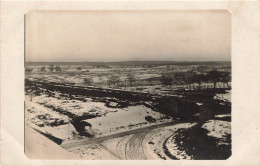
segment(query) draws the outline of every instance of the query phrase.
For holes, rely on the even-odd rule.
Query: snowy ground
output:
[[[166,140],[165,145],[165,151],[171,158],[176,159],[200,159],[206,157],[209,159],[218,159],[225,158],[229,153],[230,149],[228,148],[231,144],[230,140],[231,130],[231,122],[219,120],[210,120],[205,123],[201,127],[197,126],[195,128],[191,128],[187,130],[178,131],[173,134]],[[225,117],[227,115],[217,115],[221,117]],[[186,141],[191,141],[190,143]],[[220,156],[223,155],[223,157]],[[223,154],[218,154],[221,153]]]
[[[171,121],[173,119],[160,113],[154,111],[147,107],[143,105],[130,106],[123,108],[112,108],[105,106],[105,103],[99,102],[95,102],[88,100],[85,102],[77,100],[67,100],[53,97],[49,97],[45,95],[41,95],[33,97],[32,102],[27,95],[26,98],[26,108],[27,112],[26,116],[27,122],[45,132],[62,139],[65,140],[73,138],[73,136],[77,135],[77,132],[73,126],[70,122],[71,118],[65,115],[67,111],[73,115],[82,116],[86,114],[92,115],[94,116],[88,119],[82,120],[92,125],[84,128],[88,131],[96,137],[117,133],[138,128],[167,122]],[[147,117],[153,118],[154,122],[147,121]],[[110,105],[114,106],[118,104],[114,102],[111,102]],[[59,125],[52,125],[51,121],[56,123]],[[60,110],[55,112],[53,109]]]
[[[231,102],[231,90],[227,90],[226,92],[228,93],[222,94],[216,94],[214,97],[214,99],[217,99],[229,102]]]
[[[130,106],[126,108],[121,109],[117,109],[117,111],[115,112],[110,112],[108,113],[104,116],[86,120],[89,123],[93,125],[92,129],[99,135],[103,135],[110,134],[112,133],[125,131],[133,128],[146,126],[152,124],[146,120],[145,118],[146,116],[150,116],[157,120],[153,124],[156,124],[169,121],[172,120],[171,118],[167,119],[160,119],[166,115],[164,115],[158,112],[153,111],[149,108],[142,105],[138,105],[136,106]]]
[[[69,151],[72,152],[82,158],[90,160],[102,160],[100,159],[107,160],[117,160],[118,158],[116,156],[112,154],[100,144],[87,144],[89,145],[84,145],[70,149]]]
[[[69,152],[58,145],[44,136],[39,133],[33,129],[27,126],[25,126],[25,153],[27,157],[31,159],[50,160],[58,160],[58,159],[63,160],[82,159],[80,158],[82,157],[78,156],[74,153]]]
[[[184,151],[181,151],[177,149],[177,145],[173,142],[170,142],[171,139],[178,129],[185,128],[189,128],[195,125],[197,123],[181,123],[183,124],[179,124],[161,129],[157,131],[153,131],[154,135],[153,133],[150,137],[149,135],[148,141],[146,145],[149,150],[148,150],[153,158],[158,159],[190,159],[190,155],[189,157]],[[174,158],[172,157],[173,155],[174,157]]]
[[[60,109],[66,112],[69,112],[76,115],[80,116],[87,112],[88,113],[98,116],[100,116],[104,115],[109,112],[115,112],[116,110],[112,108],[109,108],[105,106],[105,103],[97,102],[92,102],[91,99],[86,99],[91,101],[84,102],[77,100],[59,99],[55,97],[48,97],[45,95],[41,95],[33,98],[33,101],[37,103],[41,104],[45,106],[50,106],[56,109]]]
[[[26,125],[36,130],[63,140],[63,143],[71,143],[76,145],[75,141],[82,141],[80,145],[68,148],[67,150],[77,155],[75,158],[79,157],[86,159],[154,159],[193,159],[193,157],[178,147],[184,142],[176,142],[175,137],[178,133],[178,129],[191,129],[197,123],[187,123],[171,124],[155,128],[148,128],[151,126],[165,124],[171,121],[178,123],[172,119],[143,105],[130,105],[124,108],[118,107],[119,101],[111,101],[108,106],[100,100],[94,100],[90,98],[86,98],[82,101],[76,96],[70,98],[56,92],[56,94],[51,97],[47,95],[33,96],[32,102],[28,96],[25,96],[25,119]],[[115,67],[107,69],[100,69],[91,67],[78,70],[76,65],[65,68],[60,72],[42,72],[39,66],[36,71],[25,75],[27,79],[46,82],[67,83],[83,86],[85,77],[92,80],[95,87],[109,88],[108,82],[109,76],[116,75],[120,75],[120,80],[121,86],[116,88],[123,90],[125,87],[125,82],[129,73],[133,74],[135,78],[139,83],[131,87],[128,84],[127,91],[134,91],[152,94],[171,94],[171,90],[185,87],[187,89],[197,89],[198,85],[193,84],[182,86],[173,86],[169,87],[147,81],[148,80],[157,81],[161,74],[172,69],[172,71],[188,71],[191,67],[178,66],[172,67],[160,66],[148,68],[138,67],[133,68],[129,67]],[[202,126],[203,130],[207,130],[206,138],[210,137],[218,139],[218,145],[223,145],[227,144],[227,135],[230,135],[230,122],[221,119],[230,118],[230,114],[224,115],[216,115],[215,118],[221,120],[209,120]],[[85,122],[91,125],[85,126],[85,130],[95,135],[93,138],[80,135],[72,123],[74,117],[80,117],[80,122]],[[40,149],[53,151],[57,148],[53,145],[43,142],[43,144],[37,140],[31,141],[30,137],[27,137],[27,147],[35,146],[34,142],[41,145]],[[225,94],[216,94],[215,99],[223,100],[223,103],[231,102],[231,91]],[[203,83],[202,87],[213,88],[213,83]],[[60,153],[70,156],[69,153],[63,152],[61,147]],[[219,84],[218,87],[227,87],[223,84]],[[134,131],[134,132],[123,135],[129,131]],[[199,106],[205,103],[198,102]],[[31,150],[31,155],[35,152]],[[99,139],[103,141],[94,141]],[[89,118],[81,118],[85,116]]]
[[[27,125],[46,134],[62,139],[64,141],[69,143],[82,138],[78,136],[78,133],[71,123],[71,119],[65,115],[53,110],[52,108],[63,110],[79,116],[83,115],[85,113],[90,113],[97,116],[93,118],[82,120],[91,124],[91,127],[84,128],[95,134],[95,138],[104,137],[114,134],[120,134],[116,137],[99,142],[84,144],[67,149],[67,150],[76,154],[80,157],[86,159],[91,159],[95,160],[102,159],[159,159],[163,160],[168,159],[193,159],[193,156],[188,155],[185,151],[179,148],[175,139],[175,135],[179,133],[176,130],[190,128],[197,123],[183,123],[147,130],[145,127],[162,124],[173,120],[164,117],[166,116],[158,112],[153,111],[149,108],[143,105],[130,106],[123,108],[115,108],[107,107],[103,102],[95,102],[90,99],[86,99],[86,101],[72,100],[67,100],[57,95],[57,97],[49,97],[45,95],[42,95],[33,97],[31,102],[29,96],[25,96],[26,122]],[[207,135],[218,139],[218,145],[227,144],[227,135],[230,134],[230,122],[219,120],[209,120],[201,127],[209,132]],[[142,131],[124,136],[120,136],[121,133],[137,129]],[[152,123],[146,120],[147,115],[153,117],[156,121]],[[215,118],[221,118],[230,117],[230,114],[226,114],[222,115],[216,115]],[[115,106],[119,103],[111,102],[109,106]],[[180,144],[183,142],[177,142]]]
[[[213,137],[219,140],[221,141],[218,141],[218,145],[227,144],[227,137],[228,133],[230,136],[231,132],[231,122],[219,120],[210,120],[206,122],[202,127],[203,128],[207,130],[208,130],[208,136]]]
[[[36,103],[30,101],[28,96],[26,96],[25,109],[25,119],[26,125],[27,125],[40,131],[56,137],[62,139],[72,139],[77,133],[77,132],[71,123],[70,125],[69,118],[65,116],[53,111],[50,109]]]
[[[81,145],[67,149],[71,152],[75,153],[79,156],[86,159],[95,159],[93,160],[102,159],[126,159],[137,160],[144,159],[153,160],[157,160],[174,159],[168,156],[170,155],[165,153],[165,141],[175,133],[177,129],[184,128],[188,128],[196,124],[194,123],[179,123],[179,124],[167,126],[168,127],[161,127],[153,129],[144,129],[139,132],[132,134],[127,135],[105,140],[100,142],[100,141],[83,145]]]

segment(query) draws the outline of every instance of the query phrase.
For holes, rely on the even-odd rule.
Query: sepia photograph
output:
[[[231,124],[232,65],[231,60],[231,14],[226,10],[77,10],[35,10],[24,14],[25,31],[24,80],[24,153],[29,159],[112,160],[225,160],[231,157],[232,153]]]

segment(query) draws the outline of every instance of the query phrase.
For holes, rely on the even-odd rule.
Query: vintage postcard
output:
[[[39,158],[38,153],[52,157],[65,157],[102,160],[202,160],[211,159],[225,160],[231,156],[231,87],[231,14],[224,10],[195,11],[153,10],[146,11],[136,10],[134,11],[32,11],[25,15],[26,32],[25,79],[25,153],[31,158]]]
[[[260,15],[259,2],[235,2],[231,1],[221,2],[198,1],[188,2],[125,2],[52,1],[5,2],[1,2],[1,152],[1,165],[8,165],[120,165],[259,165],[259,112],[259,70],[259,43]]]

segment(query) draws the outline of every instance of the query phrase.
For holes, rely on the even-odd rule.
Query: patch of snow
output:
[[[109,105],[112,106],[117,106],[119,104],[115,102],[110,102]]]
[[[203,103],[197,103],[199,102],[195,103],[199,106],[203,105]]]
[[[25,118],[26,124],[27,125],[40,131],[44,133],[49,134],[56,137],[64,140],[67,139],[72,139],[77,132],[72,124],[70,124],[69,118],[54,111],[36,103],[30,101],[28,96],[26,96],[25,105],[25,110],[26,110],[25,114]]]
[[[33,98],[33,101],[38,102],[36,103],[42,104],[46,106],[51,106],[57,109],[61,109],[63,111],[69,112],[79,116],[83,115],[83,114],[88,112],[89,113],[97,115],[103,115],[110,111],[113,112],[114,110],[113,108],[109,108],[105,106],[105,103],[99,102],[93,102],[90,100],[87,101],[89,102],[84,102],[77,100],[63,100],[52,97],[48,97],[43,95],[39,96],[37,96]]]
[[[189,128],[195,125],[197,123],[182,123],[171,126],[165,127],[162,129],[157,129],[150,132],[146,139],[146,145],[148,149],[147,151],[150,152],[150,155],[157,159],[172,159],[164,153],[163,144],[167,139],[165,146],[170,154],[178,158],[184,158],[188,159],[189,157],[188,155],[184,154],[184,152],[177,150],[177,148],[174,142],[169,142],[178,129],[183,128]],[[182,154],[181,157],[177,155]],[[169,150],[173,148],[175,149],[173,150]]]
[[[119,131],[122,132],[122,131],[131,129],[143,126],[146,126],[150,124],[145,118],[146,116],[150,116],[157,120],[152,124],[155,124],[169,121],[172,119],[161,119],[162,115],[163,117],[164,115],[158,112],[156,112],[147,107],[142,105],[137,105],[139,106],[130,106],[126,108],[122,109],[117,109],[117,111],[115,112],[109,112],[103,116],[85,120],[86,121],[92,125],[92,129],[97,133],[95,134],[103,135],[109,133],[115,133]]]
[[[215,115],[215,117],[220,118],[231,117],[231,115],[229,114],[223,114],[221,115]]]
[[[82,158],[90,160],[95,160],[106,159],[113,160],[118,159],[118,158],[110,153],[99,144],[87,144],[89,145],[84,145],[69,149],[69,151],[74,153],[81,157]]]
[[[26,125],[25,128],[25,155],[31,159],[52,160],[58,160],[58,159],[62,160],[77,159],[81,159],[81,158],[73,153],[69,152],[58,145],[39,133],[34,130]]]
[[[174,135],[172,135],[167,141],[165,145],[169,153],[178,159],[183,160],[191,160],[192,158],[192,156],[190,156],[184,151],[179,150],[176,141],[175,143]],[[180,142],[181,144],[183,143],[181,142]]]
[[[228,92],[224,94],[217,94],[214,96],[214,100],[215,99],[226,101],[231,102],[231,91],[230,90],[225,92]]]
[[[201,127],[209,131],[207,135],[224,141],[225,142],[227,134],[231,134],[231,122],[224,121],[218,120],[210,120],[208,121]],[[220,143],[221,145],[221,142]]]

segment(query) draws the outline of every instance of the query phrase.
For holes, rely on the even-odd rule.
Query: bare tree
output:
[[[42,66],[41,69],[42,72],[45,72],[46,71],[46,67],[44,66]]]
[[[129,73],[127,76],[127,80],[129,81],[131,88],[133,86],[135,82],[135,78],[133,74]]]
[[[202,83],[207,81],[207,79],[206,75],[202,74],[198,74],[194,73],[191,78],[191,80],[193,83],[197,83],[199,85],[198,88],[199,89],[201,89],[201,85]]]
[[[32,68],[27,68],[26,67],[25,72],[31,73],[33,70]]]
[[[91,78],[84,78],[83,80],[83,84],[87,86],[89,86],[93,85],[93,82]]]
[[[81,69],[82,71],[82,67],[78,66],[80,67],[76,67],[76,69],[80,71]]]
[[[220,72],[216,70],[213,70],[207,73],[207,79],[211,82],[212,82],[214,86],[214,90],[215,89],[218,82],[221,82],[221,72]]]
[[[183,85],[185,80],[185,75],[182,73],[175,73],[173,78],[175,82],[179,85]]]
[[[50,64],[49,68],[52,73],[54,69],[54,65],[52,64]]]
[[[55,66],[55,70],[56,72],[60,72],[61,71],[61,67],[59,66]]]
[[[120,83],[120,79],[119,75],[112,75],[108,77],[108,84],[110,88],[112,84],[114,88],[118,87],[119,83]]]
[[[231,74],[228,72],[221,72],[221,82],[226,83],[226,84],[228,88],[228,84],[231,80]]]

